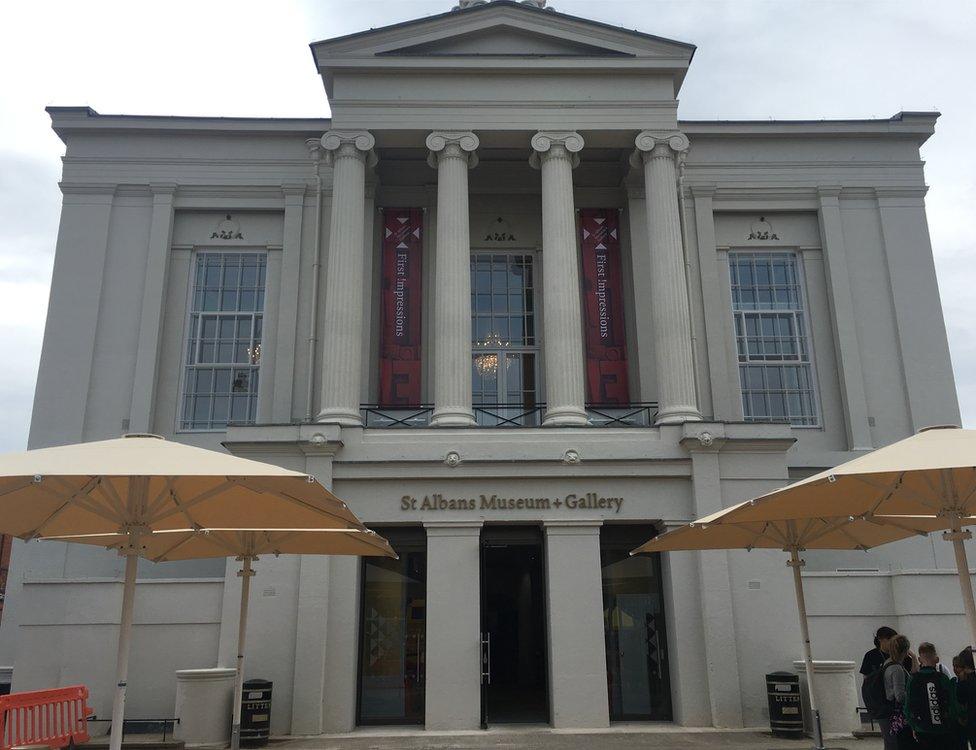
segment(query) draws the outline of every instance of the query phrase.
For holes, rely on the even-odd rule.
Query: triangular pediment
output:
[[[314,58],[330,94],[333,77],[338,71],[422,68],[431,65],[473,69],[503,68],[515,64],[549,68],[581,66],[596,60],[605,69],[668,71],[675,79],[677,88],[683,78],[695,49],[692,45],[507,0],[488,3],[311,44]]]
[[[380,54],[391,55],[488,56],[521,56],[525,57],[556,56],[597,57],[629,55],[626,52],[597,45],[526,30],[507,24],[500,24],[491,27],[418,44],[406,46]]]

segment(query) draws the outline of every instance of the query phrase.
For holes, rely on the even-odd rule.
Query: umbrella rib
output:
[[[102,481],[93,491],[99,492],[107,501],[109,506],[115,510],[119,523],[124,525],[126,521],[126,514],[124,505],[121,499],[113,488],[109,489],[110,482]]]
[[[159,561],[163,560],[182,546],[186,544],[197,536],[199,532],[192,530],[180,539],[175,544],[168,548],[161,554],[155,557],[154,561]]]
[[[173,477],[167,476],[164,481],[164,485],[157,494],[153,501],[147,506],[146,517],[152,519],[159,509],[165,502],[167,496],[170,492],[173,485]]]
[[[900,477],[898,486],[891,488],[892,495],[896,489],[912,495],[922,504],[937,511],[941,510],[941,507],[932,504],[930,500],[920,493],[901,483]],[[887,490],[890,489],[881,484],[870,480],[863,475],[849,475],[853,478],[863,483],[876,488]],[[888,501],[891,495],[885,497],[875,505],[871,511],[877,513],[881,503]],[[884,515],[883,512],[878,515]]]
[[[886,502],[891,498],[901,485],[903,481],[904,474],[902,472],[891,486],[886,489],[883,495],[877,502],[873,504],[870,510],[871,514],[877,512],[881,505]]]
[[[187,510],[197,504],[204,501],[217,494],[224,491],[235,483],[226,479],[218,485],[188,500],[184,501],[173,510],[168,510],[160,515],[150,519],[154,523],[160,521],[176,514],[181,513],[188,519]],[[191,523],[198,525],[190,519]]]
[[[328,509],[319,507],[282,491],[278,491],[269,493],[286,501],[314,511],[322,515],[326,515],[344,523],[350,528],[357,528],[355,525],[349,526],[352,522],[348,519]],[[244,483],[236,480],[230,480],[252,491],[255,491]],[[358,528],[365,528],[363,524],[359,523]]]
[[[34,483],[34,478],[27,478],[18,483],[15,483],[8,487],[0,491],[0,497],[16,492],[30,486],[30,485]]]
[[[171,484],[169,487],[169,494],[175,506],[182,514],[191,525],[195,526],[197,525],[186,510],[186,505],[181,499],[175,488]]]
[[[360,538],[368,544],[384,552],[387,552],[386,545],[385,545],[375,538],[373,534],[369,533],[364,533],[366,534],[362,534]]]
[[[787,537],[782,530],[775,526],[774,522],[766,521],[760,534],[765,537],[770,539],[776,543],[781,544],[785,546],[789,544]],[[765,533],[769,531],[769,536]]]
[[[970,501],[976,493],[976,479],[975,477],[970,489],[965,493],[965,497],[959,504],[961,509],[966,509]]]
[[[80,489],[64,500],[60,506],[55,510],[34,529],[26,536],[33,537],[38,536],[43,528],[49,524],[69,508],[77,499],[86,495],[100,482],[99,478],[95,477],[91,477],[87,483]],[[58,498],[58,495],[39,484],[39,491]]]
[[[914,528],[906,523],[901,522],[904,517],[888,516],[882,516],[884,522],[877,520],[878,517],[866,516],[865,520],[878,526],[891,526],[910,533],[922,536],[928,536],[928,530]]]
[[[871,547],[867,545],[859,541],[851,532],[849,528],[845,528],[842,526],[835,529],[841,534],[845,536],[855,544],[857,548],[866,551]]]
[[[797,543],[805,545],[815,542],[828,534],[838,530],[848,522],[848,519],[838,520],[832,523],[823,518],[812,519],[813,520],[820,521],[823,525],[818,531],[807,536],[806,535],[810,530],[810,524],[805,528],[803,533],[798,539]]]

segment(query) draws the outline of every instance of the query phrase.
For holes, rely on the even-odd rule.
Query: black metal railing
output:
[[[531,406],[521,403],[486,403],[472,405],[477,428],[517,428],[536,427],[542,424],[547,404],[541,402]],[[657,408],[657,402],[639,402],[626,404],[586,404],[588,427],[646,427],[653,426]],[[434,408],[432,404],[386,406],[377,404],[361,404],[360,411],[364,426],[368,428],[419,428],[429,426]]]

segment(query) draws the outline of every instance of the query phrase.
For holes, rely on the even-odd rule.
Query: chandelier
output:
[[[496,352],[487,352],[476,355],[474,359],[474,364],[480,375],[484,376],[497,374],[499,364],[499,354]],[[502,340],[498,333],[492,332],[483,340],[474,342],[474,348],[479,349],[497,349],[510,347],[510,342]],[[510,358],[507,362],[507,367],[511,365]]]

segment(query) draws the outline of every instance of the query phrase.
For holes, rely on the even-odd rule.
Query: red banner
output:
[[[580,209],[580,216],[587,378],[587,403],[604,404],[629,404],[629,392],[619,230],[619,215],[617,209]]]
[[[415,406],[421,404],[421,319],[422,285],[421,268],[423,244],[422,239],[423,209],[386,209],[384,211],[384,232],[382,250],[381,317],[379,401],[382,406],[408,405]]]

